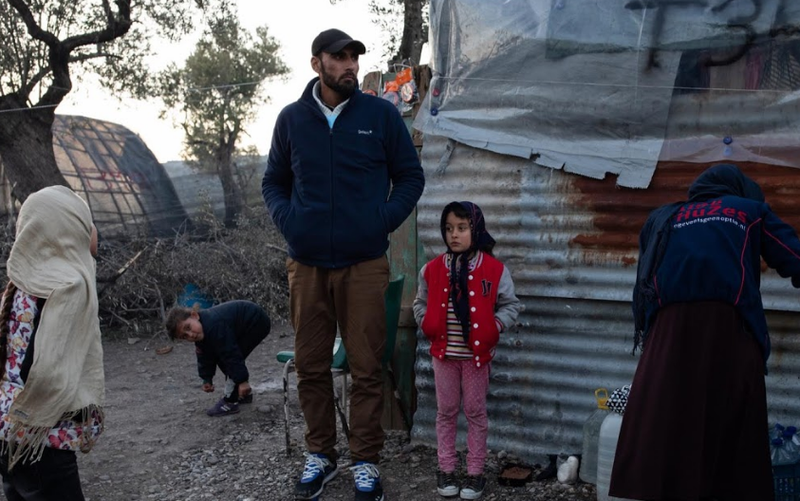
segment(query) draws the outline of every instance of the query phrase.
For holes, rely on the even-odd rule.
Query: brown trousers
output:
[[[352,378],[349,425],[351,434],[349,444],[352,461],[366,461],[377,463],[384,440],[384,432],[381,425],[383,390],[381,371],[381,360],[386,342],[385,295],[389,278],[389,265],[386,256],[340,269],[330,269],[304,265],[291,259],[286,260],[290,293],[291,320],[295,331],[295,359],[300,404],[306,421],[306,444],[309,452],[324,454],[335,460],[336,424],[332,376],[330,369],[338,324],[345,349]]]

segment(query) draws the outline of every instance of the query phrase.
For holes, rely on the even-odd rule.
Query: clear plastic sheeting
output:
[[[566,0],[431,0],[432,82],[414,125],[424,133],[443,136],[473,147],[529,159],[536,164],[601,179],[608,173],[618,175],[617,185],[646,189],[660,160],[696,162],[747,161],[793,167],[800,166],[796,137],[800,115],[800,4],[786,0]]]

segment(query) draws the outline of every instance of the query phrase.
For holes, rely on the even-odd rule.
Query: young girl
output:
[[[51,186],[30,195],[21,207],[16,228],[16,237],[7,264],[8,282],[0,306],[0,467],[6,499],[11,500],[83,500],[75,451],[89,452],[103,428],[104,379],[102,346],[99,327],[94,255],[97,249],[97,236],[87,204],[67,187]]]
[[[416,321],[430,341],[438,408],[436,424],[438,447],[437,489],[440,495],[447,497],[459,495],[463,499],[477,499],[482,495],[486,482],[483,474],[486,454],[487,428],[486,396],[488,388],[490,365],[501,332],[513,325],[520,309],[520,303],[515,295],[513,282],[507,268],[491,255],[495,242],[486,230],[483,215],[479,207],[471,202],[452,202],[443,209],[440,223],[442,236],[448,248],[447,252],[428,262],[420,271],[418,291],[413,306]],[[455,447],[458,415],[462,401],[468,424],[467,477],[460,488],[456,477],[457,455]]]

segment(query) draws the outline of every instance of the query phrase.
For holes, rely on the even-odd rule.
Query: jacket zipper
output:
[[[329,129],[329,153],[330,157],[329,166],[329,174],[330,180],[329,184],[330,188],[330,202],[331,206],[330,217],[330,253],[333,266],[336,267],[336,260],[334,242],[334,219],[335,221],[334,213],[335,209],[334,188],[333,186],[334,182],[334,168],[333,164],[334,160],[334,141],[333,128],[332,125]]]

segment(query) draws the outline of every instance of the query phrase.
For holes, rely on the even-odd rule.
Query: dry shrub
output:
[[[151,320],[163,321],[164,311],[173,306],[187,284],[194,284],[216,302],[240,299],[253,301],[266,309],[274,322],[286,322],[288,318],[288,289],[285,264],[286,259],[285,242],[264,211],[263,207],[247,209],[238,221],[238,227],[231,229],[224,228],[213,216],[196,221],[204,229],[202,237],[186,233],[170,239],[139,239],[126,242],[106,242],[102,244],[98,261],[98,285],[101,318],[108,327],[121,324],[138,329],[139,322]],[[135,258],[122,275],[115,279],[121,268]]]

